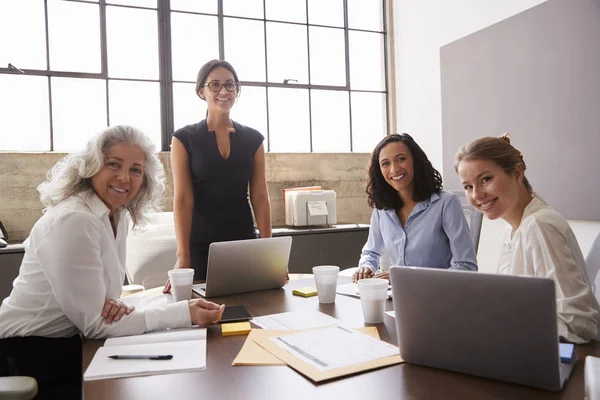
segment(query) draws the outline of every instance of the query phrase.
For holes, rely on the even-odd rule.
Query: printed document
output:
[[[399,354],[399,348],[360,332],[339,326],[331,326],[323,328],[282,335],[270,338],[270,340],[291,354],[319,370],[324,371],[370,361]]]
[[[330,316],[318,311],[296,311],[294,312],[288,312],[258,317],[254,317],[251,322],[264,329],[289,330],[302,330],[316,328],[326,326],[336,325],[340,323],[340,321]]]

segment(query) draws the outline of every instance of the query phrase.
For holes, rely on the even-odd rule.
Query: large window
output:
[[[203,63],[216,58],[228,60],[236,69],[242,84],[241,94],[232,112],[232,119],[263,132],[268,152],[368,152],[387,132],[387,116],[385,0],[45,0],[0,0],[0,151],[69,151],[80,149],[91,135],[109,125],[130,124],[149,134],[161,150],[168,150],[172,132],[182,126],[199,121],[206,115],[206,104],[194,94],[196,74]]]

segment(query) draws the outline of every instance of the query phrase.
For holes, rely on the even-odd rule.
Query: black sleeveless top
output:
[[[230,133],[231,148],[229,158],[224,160],[219,151],[214,131],[208,131],[206,119],[198,123],[186,126],[176,131],[173,135],[181,141],[188,153],[194,200],[194,204],[190,242],[191,247],[201,246],[207,248],[211,242],[256,238],[254,223],[248,199],[248,185],[253,169],[253,156],[264,140],[264,136],[254,129],[232,122],[236,131]]]

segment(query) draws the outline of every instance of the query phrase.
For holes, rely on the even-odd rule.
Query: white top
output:
[[[87,338],[102,338],[137,334],[166,328],[191,327],[188,302],[180,302],[142,311],[136,311],[109,325],[104,323],[101,312],[106,299],[119,299],[125,275],[125,257],[128,220],[123,213],[118,223],[116,239],[109,220],[109,209],[92,190],[68,198],[48,210],[35,224],[28,239],[24,242],[25,252],[18,276],[13,283],[13,290],[0,307],[0,338],[19,336],[68,337],[81,332]]]
[[[520,225],[511,239],[512,227],[508,226],[504,233],[503,244],[498,266],[498,273],[516,275],[525,275],[552,278],[555,283],[558,319],[558,334],[570,342],[581,343],[595,339],[600,322],[600,307],[592,291],[585,267],[585,261],[574,234],[565,218],[535,195],[524,211]]]

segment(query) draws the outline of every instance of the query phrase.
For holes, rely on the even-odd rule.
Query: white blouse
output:
[[[558,334],[567,340],[576,343],[588,342],[596,337],[600,323],[600,307],[591,289],[585,266],[585,261],[574,234],[565,218],[535,195],[524,211],[520,225],[512,237],[513,231],[510,224],[504,232],[503,245],[498,266],[498,273],[516,275],[525,275],[552,278],[555,283],[558,319]]]
[[[109,210],[99,197],[91,190],[68,198],[51,208],[37,221],[25,243],[25,253],[18,276],[13,283],[13,290],[0,307],[0,338],[20,336],[69,337],[80,332],[87,338],[102,338],[136,334],[167,328],[191,327],[188,302],[180,302],[144,311],[136,311],[109,325],[104,323],[101,312],[106,300],[119,298],[125,275],[125,257],[128,220],[123,213],[118,223],[116,238],[109,220]]]

